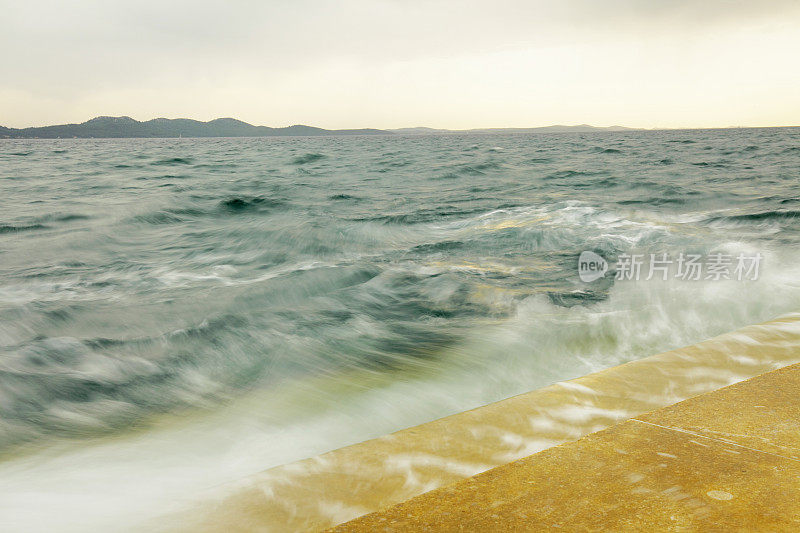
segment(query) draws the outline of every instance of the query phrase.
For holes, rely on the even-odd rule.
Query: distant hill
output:
[[[607,131],[635,131],[639,129],[635,128],[629,128],[621,126],[597,127],[585,124],[571,126],[557,125],[529,128],[486,128],[459,130],[437,129],[421,127],[393,129],[388,131],[399,134],[412,135],[445,134],[478,134],[501,133],[527,133],[550,132],[560,133],[561,132],[584,132]]]
[[[101,116],[79,124],[70,124],[17,129],[0,127],[0,137],[9,138],[163,138],[190,137],[245,137],[290,136],[357,135],[391,134],[387,131],[374,129],[354,129],[330,130],[302,125],[277,128],[262,126],[255,126],[233,118],[221,118],[205,122],[188,119],[174,119],[158,118],[143,122],[138,121],[127,116],[117,117]]]
[[[79,124],[68,124],[17,129],[0,126],[0,138],[152,138],[201,137],[251,137],[286,136],[364,135],[396,134],[411,135],[482,134],[509,133],[627,131],[636,129],[619,126],[599,127],[584,124],[573,126],[558,125],[530,128],[490,128],[459,130],[436,129],[424,127],[404,128],[390,130],[368,129],[348,129],[330,130],[309,126],[299,125],[277,128],[257,126],[232,118],[219,118],[206,122],[189,119],[176,119],[158,118],[142,122],[126,116],[118,117],[100,116]]]

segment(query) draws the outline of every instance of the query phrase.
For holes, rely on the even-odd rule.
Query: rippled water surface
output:
[[[15,523],[44,528],[47,522],[26,522],[27,507],[56,506],[67,524],[118,524],[124,512],[139,516],[172,500],[257,471],[728,331],[800,308],[800,129],[734,129],[728,130],[568,134],[144,140],[4,140],[0,148],[0,514]],[[577,256],[590,249],[613,261],[623,252],[763,254],[758,281],[615,281],[612,274],[590,285],[577,279]],[[74,483],[81,483],[85,497],[74,494]]]

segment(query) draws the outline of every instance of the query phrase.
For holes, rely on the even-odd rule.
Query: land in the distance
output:
[[[23,128],[9,128],[0,126],[0,138],[162,138],[193,137],[248,137],[293,136],[356,135],[394,135],[461,134],[561,132],[625,131],[635,129],[618,126],[596,127],[588,125],[566,126],[561,125],[531,128],[496,128],[461,130],[453,130],[426,128],[405,128],[389,130],[371,129],[347,129],[331,130],[303,125],[276,128],[264,126],[257,126],[232,118],[220,118],[206,122],[189,119],[176,119],[158,118],[146,121],[139,121],[126,116],[118,117],[100,116],[79,124],[70,124]]]

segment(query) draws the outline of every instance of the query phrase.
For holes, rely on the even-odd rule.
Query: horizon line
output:
[[[574,128],[579,127],[588,127],[600,129],[622,128],[633,131],[703,130],[730,129],[794,128],[800,126],[792,124],[747,126],[739,125],[717,126],[660,126],[646,127],[626,126],[619,124],[614,124],[607,126],[599,126],[587,123],[572,124],[562,123],[533,126],[487,126],[463,128],[454,128],[427,126],[378,127],[373,126],[338,128],[331,128],[300,123],[296,123],[283,126],[269,126],[251,123],[231,116],[217,117],[207,120],[185,117],[170,118],[161,116],[143,120],[139,120],[127,115],[98,115],[81,122],[70,122],[19,127],[7,126],[0,124],[0,128],[12,130],[23,130],[61,126],[80,125],[100,118],[127,119],[140,123],[144,123],[160,119],[167,120],[188,120],[203,123],[208,123],[220,120],[235,120],[251,126],[278,129],[300,126],[316,128],[332,131],[343,130],[379,130],[393,132],[399,130],[432,130],[432,133],[439,132],[466,132],[486,130],[507,130],[540,129],[558,127]]]

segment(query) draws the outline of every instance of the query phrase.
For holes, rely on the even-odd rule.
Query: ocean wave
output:
[[[130,220],[136,223],[143,223],[157,225],[179,223],[209,214],[209,212],[198,208],[166,208],[166,209],[135,215]]]
[[[49,229],[50,227],[46,225],[35,223],[37,224],[24,224],[20,225],[6,224],[0,224],[0,234],[15,233],[45,229]]]
[[[307,153],[300,156],[295,157],[292,161],[293,164],[298,165],[302,165],[318,161],[326,157],[326,155],[321,153]]]
[[[619,205],[629,205],[650,206],[679,205],[687,203],[686,198],[675,197],[671,198],[659,197],[649,197],[651,198],[620,200],[616,202]]]
[[[462,176],[457,173],[450,172],[443,174],[429,177],[430,181],[451,180],[456,180],[461,178]]]
[[[602,154],[622,154],[623,152],[622,150],[614,148],[595,147],[594,150],[595,151]]]
[[[42,222],[68,222],[82,220],[88,220],[93,218],[89,215],[77,213],[67,213],[61,214],[57,213],[54,213],[46,215],[40,217],[36,217],[36,220]]]
[[[157,166],[169,166],[190,165],[194,163],[194,159],[189,157],[173,157],[169,158],[160,159],[151,163],[152,165]]]
[[[699,167],[723,168],[725,168],[728,166],[727,162],[718,161],[714,162],[702,161],[697,162],[692,162],[691,165]]]
[[[285,207],[288,203],[282,199],[272,198],[261,196],[240,197],[230,198],[220,201],[219,205],[221,209],[231,212],[236,212],[247,211],[256,209],[263,210],[281,207]]]
[[[428,223],[449,218],[464,217],[486,212],[484,208],[464,209],[451,205],[444,205],[433,208],[417,210],[407,213],[353,218],[349,220],[365,222],[378,222],[386,224],[411,225]]]
[[[269,212],[277,208],[285,208],[288,204],[286,200],[261,196],[234,196],[218,201],[216,208],[189,207],[170,207],[150,212],[137,214],[127,220],[134,222],[155,225],[176,224],[198,219],[218,217],[222,214],[226,215],[244,213],[260,213]]]
[[[412,252],[421,253],[433,253],[443,252],[463,248],[468,244],[462,241],[439,241],[441,242],[418,244],[411,249]]]
[[[561,180],[584,177],[591,177],[605,174],[599,171],[576,170],[568,169],[561,170],[551,173],[544,177],[545,180]],[[580,183],[575,183],[580,186],[581,186],[586,184]]]
[[[783,222],[792,223],[796,221],[800,221],[800,210],[770,210],[739,214],[709,217],[708,222],[730,222],[734,223],[749,222]]]

